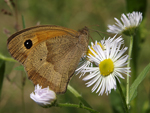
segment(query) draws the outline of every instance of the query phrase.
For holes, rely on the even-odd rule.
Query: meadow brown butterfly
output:
[[[66,91],[67,85],[70,79],[74,72],[77,67],[81,57],[87,50],[88,42],[88,30],[85,26],[81,31],[77,31],[63,27],[52,25],[45,25],[41,26],[31,27],[20,31],[14,34],[8,38],[7,42],[7,46],[10,53],[12,57],[18,61],[23,64],[27,73],[28,77],[34,84],[34,85],[38,84],[44,88],[45,87],[49,86],[49,88],[57,93],[63,93]]]

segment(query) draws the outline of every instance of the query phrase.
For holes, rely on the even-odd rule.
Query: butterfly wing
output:
[[[57,93],[64,93],[66,90],[67,85],[71,76],[73,75],[74,71],[76,68],[83,53],[86,51],[87,47],[87,35],[71,30],[66,30],[59,27],[54,28],[53,26],[52,28],[47,31],[43,30],[44,31],[40,31],[33,29],[31,30],[35,30],[35,32],[29,33],[25,36],[31,38],[27,38],[24,40],[31,39],[33,43],[33,47],[32,47],[29,52],[28,49],[23,51],[16,49],[21,52],[21,56],[20,53],[13,58],[15,58],[21,62],[24,66],[30,80],[32,80],[35,85],[39,83],[42,87],[46,87],[48,86]],[[17,53],[13,52],[14,53],[13,55]]]

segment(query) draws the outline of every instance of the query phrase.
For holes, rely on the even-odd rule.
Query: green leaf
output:
[[[4,60],[0,60],[0,97],[1,99],[1,94],[3,82],[5,69],[5,61]]]
[[[21,65],[22,66],[18,66],[14,68],[14,70],[23,71],[24,71],[24,67]]]
[[[133,83],[130,88],[130,100],[129,98],[130,102],[136,97],[137,93],[137,88],[142,81],[143,81],[147,74],[150,69],[150,64],[148,64],[145,68],[138,76]]]

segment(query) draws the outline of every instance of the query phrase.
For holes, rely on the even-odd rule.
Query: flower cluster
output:
[[[130,71],[130,67],[126,67],[126,66],[128,63],[128,55],[125,54],[127,47],[122,46],[124,42],[120,35],[117,39],[116,35],[112,38],[109,37],[107,40],[104,39],[99,42],[95,41],[95,43],[91,43],[91,46],[89,46],[89,49],[87,53],[84,57],[80,64],[76,70],[76,74],[79,74],[80,72],[80,77],[82,77],[84,76],[83,80],[89,82],[86,82],[87,87],[93,86],[92,91],[92,92],[96,91],[99,95],[101,95],[105,92],[107,94],[111,92],[111,89],[116,89],[116,79],[120,82],[119,78],[120,78],[124,79],[123,74],[127,75]],[[142,20],[142,13],[138,12],[131,12],[133,13],[128,13],[127,16],[124,14],[122,14],[121,19],[121,21],[116,18],[114,18],[116,21],[115,25],[108,25],[109,30],[108,28],[107,32],[113,33],[115,34],[119,34],[123,33],[127,35],[132,35],[134,34],[136,29],[140,24]]]

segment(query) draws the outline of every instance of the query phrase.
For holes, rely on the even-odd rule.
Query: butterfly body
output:
[[[85,29],[79,32],[74,30],[58,26],[46,25],[44,26],[40,26],[28,28],[24,30],[18,32],[12,35],[7,41],[8,49],[12,57],[22,63],[25,68],[26,71],[29,79],[36,85],[37,84],[42,85],[40,86],[45,87],[49,86],[49,88],[57,93],[64,93],[66,90],[67,85],[76,68],[77,67],[81,57],[87,50],[88,42],[88,31]]]

